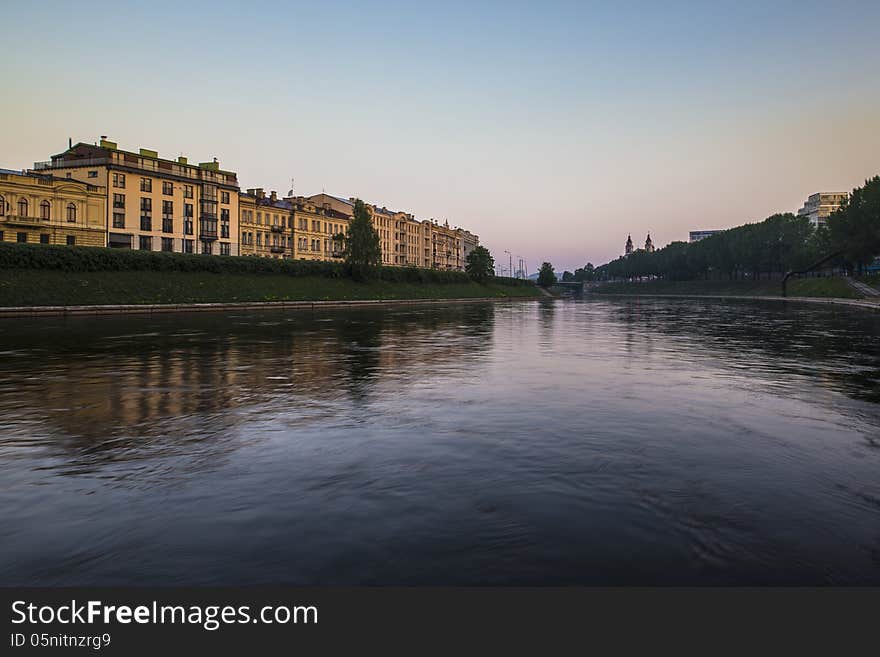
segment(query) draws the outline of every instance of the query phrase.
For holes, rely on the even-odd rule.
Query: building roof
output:
[[[113,147],[82,142],[78,142],[61,153],[51,156],[51,161],[53,165],[58,161],[64,163],[71,159],[80,159],[109,157],[109,153],[116,152],[141,158],[145,158],[189,168],[207,170],[238,178],[236,172],[221,169],[217,162],[197,163],[183,162],[177,159],[160,158],[157,152],[144,149],[138,152],[121,149],[113,145]],[[69,158],[71,154],[75,158]]]
[[[273,201],[269,196],[261,199],[257,197],[256,201],[257,205],[263,207],[270,207],[282,210],[293,210],[293,204],[291,201],[282,199],[277,199]]]

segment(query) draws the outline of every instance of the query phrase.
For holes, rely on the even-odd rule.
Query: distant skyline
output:
[[[640,247],[649,231],[656,246],[687,239],[689,230],[726,228],[797,208],[816,191],[848,191],[880,171],[880,87],[875,76],[880,57],[880,2],[583,3],[463,2],[431,3],[324,2],[176,3],[161,1],[140,4],[89,2],[8,3],[4,10],[3,122],[0,167],[23,168],[67,148],[67,140],[93,142],[105,134],[125,149],[150,148],[169,158],[184,154],[197,162],[217,157],[223,167],[238,171],[241,188],[260,187],[286,193],[293,177],[297,193],[351,196],[475,231],[497,260],[507,262],[506,250],[526,259],[532,272],[547,259],[561,272],[591,262],[598,265],[621,254],[628,233]]]

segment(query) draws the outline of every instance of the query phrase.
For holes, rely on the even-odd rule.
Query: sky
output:
[[[457,2],[164,2],[4,2],[3,65],[0,69],[0,167],[21,168],[65,150],[68,140],[93,142],[106,135],[124,149],[152,148],[164,156],[204,161],[217,157],[224,168],[238,172],[241,188],[260,187],[305,195],[324,191],[443,221],[474,231],[499,261],[522,257],[532,272],[546,259],[559,271],[608,261],[621,254],[628,233],[639,246],[649,231],[657,246],[686,238],[689,230],[730,227],[799,208],[810,192],[850,190],[880,172],[880,2],[751,2]]]

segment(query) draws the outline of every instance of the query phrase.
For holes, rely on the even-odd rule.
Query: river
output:
[[[1,320],[0,330],[0,585],[45,585],[654,584],[880,584],[880,314],[856,309],[754,301],[593,299],[537,301],[304,312],[288,311]]]

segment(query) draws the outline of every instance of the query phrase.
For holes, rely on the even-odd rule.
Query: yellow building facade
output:
[[[448,223],[442,224],[429,220],[418,220],[411,214],[369,204],[365,204],[373,225],[380,238],[382,264],[388,266],[404,266],[464,271],[466,255],[479,244],[478,236],[459,228],[450,228]],[[354,199],[345,199],[322,193],[307,198],[313,203],[334,211],[350,219],[353,214]]]
[[[343,255],[343,242],[334,238],[347,232],[351,215],[334,208],[328,200],[311,197],[296,196],[286,199],[292,203],[294,215],[295,258],[311,260],[340,261]]]
[[[2,181],[7,186],[1,219],[4,240],[57,244],[79,244],[115,248],[217,255],[250,255],[275,258],[340,261],[344,244],[336,236],[347,231],[352,215],[355,201],[325,194],[279,198],[275,191],[266,195],[261,187],[241,192],[236,173],[221,169],[217,160],[192,164],[183,156],[172,159],[160,158],[157,151],[141,148],[137,152],[123,150],[104,136],[97,144],[77,143],[45,162],[37,162],[28,174],[7,170]],[[463,270],[467,254],[479,243],[476,235],[432,220],[419,220],[411,214],[365,203],[380,244],[382,265]]]
[[[250,189],[239,197],[241,241],[241,254],[282,259],[290,259],[294,258],[293,233],[294,218],[292,204],[287,199],[279,199],[274,191],[267,196],[262,188]]]
[[[103,247],[106,243],[106,190],[98,185],[46,175],[0,170],[0,241],[26,243]]]
[[[116,143],[103,138],[98,144],[79,143],[52,157],[50,161],[35,163],[34,172],[88,183],[105,189],[105,209],[107,220],[107,247],[118,248],[218,255],[239,255],[239,191],[236,174],[221,169],[217,160],[192,165],[184,156],[173,160],[160,158],[156,151],[141,148],[137,153],[119,149]]]

